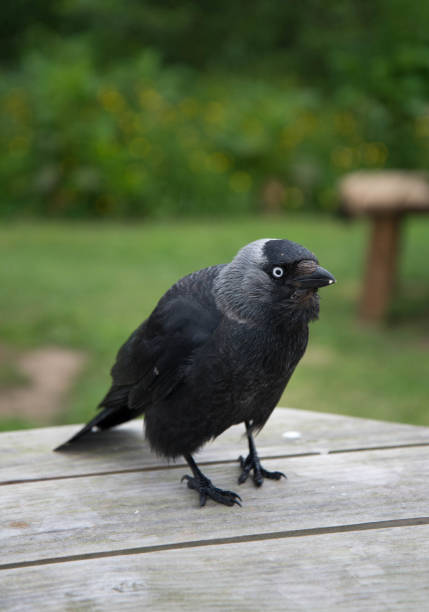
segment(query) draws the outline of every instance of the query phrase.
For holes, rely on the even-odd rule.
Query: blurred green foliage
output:
[[[161,0],[130,0],[125,5],[118,0],[36,0],[31,3],[18,0],[3,7],[0,56],[3,68],[0,86],[0,178],[2,185],[1,216],[30,215],[78,217],[146,217],[247,212],[262,209],[273,211],[304,208],[330,210],[335,207],[335,179],[352,169],[390,167],[427,168],[429,163],[429,4],[400,0],[303,0],[299,3],[254,0],[250,3],[202,0],[196,3]]]

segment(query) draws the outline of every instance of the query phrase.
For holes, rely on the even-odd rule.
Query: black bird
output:
[[[135,330],[119,351],[111,372],[113,384],[99,406],[102,410],[70,440],[55,450],[61,450],[96,428],[103,430],[117,425],[144,413],[145,433],[153,450],[169,458],[183,455],[193,474],[184,476],[188,486],[198,492],[202,507],[208,498],[227,505],[241,504],[236,493],[219,489],[200,471],[192,456],[204,443],[218,436],[230,426],[244,422],[250,450],[246,459],[240,457],[241,471],[238,482],[245,483],[251,471],[255,485],[260,486],[265,478],[278,480],[284,475],[280,472],[269,472],[262,467],[254,444],[253,434],[262,428],[276,405],[295,368],[305,351],[308,339],[308,323],[318,318],[319,308],[318,288],[335,283],[334,277],[318,264],[316,256],[304,247],[288,240],[261,239],[244,246],[230,263],[205,268],[182,278],[165,293],[150,316]]]

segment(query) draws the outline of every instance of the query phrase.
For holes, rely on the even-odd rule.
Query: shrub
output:
[[[263,208],[275,211],[292,208],[332,209],[335,205],[335,181],[343,172],[362,167],[376,168],[392,165],[424,166],[428,160],[429,115],[423,106],[415,105],[401,125],[393,130],[395,111],[359,91],[344,87],[329,99],[316,90],[277,80],[269,81],[222,73],[208,75],[180,66],[164,66],[156,52],[147,50],[139,56],[103,70],[94,63],[88,45],[76,39],[72,42],[59,44],[52,54],[31,52],[24,56],[20,70],[6,73],[0,86],[1,126],[0,143],[5,154],[0,158],[0,179],[2,183],[1,215],[31,215],[77,217],[137,217],[237,213]]]

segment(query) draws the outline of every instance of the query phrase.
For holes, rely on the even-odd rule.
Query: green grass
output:
[[[88,355],[88,363],[55,423],[81,422],[91,416],[109,384],[109,371],[118,347],[151,310],[162,293],[177,279],[193,270],[216,263],[228,261],[242,244],[261,237],[286,237],[302,243],[317,253],[322,265],[335,274],[338,284],[322,291],[320,320],[312,325],[309,349],[288,387],[281,404],[293,407],[429,425],[428,397],[429,393],[429,224],[426,218],[414,218],[407,224],[404,234],[399,293],[386,324],[377,328],[361,326],[357,321],[356,314],[368,228],[364,223],[345,224],[328,218],[287,216],[279,218],[246,218],[239,220],[120,224],[60,223],[35,222],[6,224],[0,227],[0,343],[19,351],[40,346],[55,345],[83,349]],[[27,425],[18,419],[0,420],[0,428]]]

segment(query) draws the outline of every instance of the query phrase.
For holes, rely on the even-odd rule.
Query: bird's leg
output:
[[[192,470],[193,476],[184,475],[181,480],[186,480],[188,487],[197,491],[200,495],[200,506],[205,506],[208,497],[219,503],[231,506],[235,504],[241,506],[241,497],[232,491],[217,489],[212,483],[201,471],[190,454],[185,454],[184,457]]]
[[[245,460],[241,455],[239,458],[240,464],[242,471],[238,480],[239,484],[245,483],[251,471],[253,471],[253,480],[256,486],[260,486],[263,484],[264,478],[279,480],[283,477],[286,478],[285,474],[277,471],[271,472],[264,469],[261,465],[256,449],[252,433],[252,428],[249,421],[245,421],[246,430],[249,447],[249,454]]]

